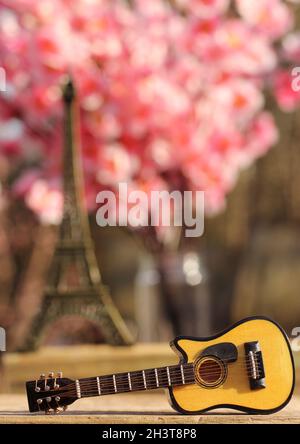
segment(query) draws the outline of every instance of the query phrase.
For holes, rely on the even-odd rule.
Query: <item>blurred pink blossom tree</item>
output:
[[[75,79],[79,97],[82,123],[81,131],[87,203],[92,211],[96,206],[95,196],[103,188],[115,189],[119,182],[127,182],[131,189],[204,190],[206,194],[206,210],[212,215],[224,208],[227,194],[233,189],[240,171],[266,153],[278,140],[278,132],[271,113],[265,110],[265,91],[270,88],[284,111],[292,111],[300,101],[300,95],[291,88],[291,66],[300,61],[300,36],[293,31],[295,1],[269,0],[150,0],[76,0],[0,0],[0,64],[7,72],[7,91],[0,95],[0,162],[10,167],[12,196],[25,199],[26,204],[38,214],[44,223],[58,223],[61,216],[62,201],[61,190],[61,127],[62,113],[60,87],[66,73],[71,72]]]

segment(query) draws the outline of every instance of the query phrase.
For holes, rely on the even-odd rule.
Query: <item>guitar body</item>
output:
[[[179,354],[181,364],[193,362],[197,378],[196,384],[173,387],[169,389],[171,404],[178,412],[194,414],[217,408],[232,408],[251,413],[267,414],[275,412],[285,406],[289,401],[292,395],[294,386],[294,366],[292,354],[288,339],[281,327],[269,319],[260,317],[246,319],[236,324],[229,329],[211,338],[204,338],[178,337],[171,344],[172,348]],[[236,356],[231,360],[232,351],[236,347]],[[222,365],[222,352],[225,358],[223,367]],[[221,358],[219,359],[218,353],[221,353]]]

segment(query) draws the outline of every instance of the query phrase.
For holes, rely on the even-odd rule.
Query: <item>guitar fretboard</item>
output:
[[[78,398],[106,395],[136,391],[150,390],[154,389],[165,388],[176,386],[182,386],[188,384],[193,384],[195,380],[194,375],[193,364],[184,364],[165,367],[148,369],[144,370],[102,376],[98,376],[90,378],[86,378],[75,381],[76,393]]]

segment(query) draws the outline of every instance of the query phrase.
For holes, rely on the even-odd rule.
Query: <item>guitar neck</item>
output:
[[[194,375],[193,364],[181,364],[164,367],[155,368],[123,373],[119,373],[108,375],[79,379],[75,381],[76,392],[78,398],[82,398],[89,397],[106,395],[129,392],[149,390],[193,384],[195,380]]]

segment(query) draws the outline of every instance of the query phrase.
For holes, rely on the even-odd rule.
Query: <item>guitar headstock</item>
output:
[[[54,372],[50,372],[47,378],[43,373],[38,380],[26,382],[26,386],[29,409],[30,412],[34,412],[57,413],[66,409],[68,405],[72,403],[77,399],[75,383],[72,379],[64,378],[60,371],[56,376]]]

